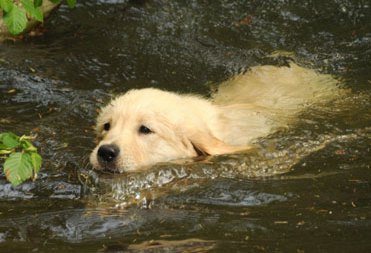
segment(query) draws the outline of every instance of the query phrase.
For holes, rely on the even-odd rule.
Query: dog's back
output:
[[[213,102],[220,107],[223,126],[220,132],[225,134],[223,140],[230,144],[240,145],[248,143],[257,138],[262,136],[266,136],[278,128],[284,127],[288,124],[292,122],[303,109],[310,105],[324,103],[328,102],[341,94],[341,89],[339,89],[339,82],[329,75],[317,73],[313,70],[300,67],[292,62],[289,67],[261,66],[254,67],[246,73],[237,76],[223,83],[219,86],[218,90],[213,96]],[[230,131],[233,127],[234,131]]]

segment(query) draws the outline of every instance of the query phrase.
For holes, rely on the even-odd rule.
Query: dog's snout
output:
[[[119,147],[117,145],[111,144],[109,145],[104,145],[100,146],[97,153],[99,160],[109,163],[114,161],[117,157],[120,151]]]

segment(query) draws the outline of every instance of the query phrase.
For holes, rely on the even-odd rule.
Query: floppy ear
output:
[[[206,132],[200,132],[194,133],[191,137],[190,135],[190,140],[198,156],[199,155],[214,155],[227,154],[245,150],[250,149],[250,147],[248,146],[235,146],[227,144],[214,136],[209,132],[204,131]]]

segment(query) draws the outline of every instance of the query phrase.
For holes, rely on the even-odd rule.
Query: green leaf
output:
[[[13,152],[12,150],[5,149],[1,148],[1,144],[0,146],[0,155],[7,155]]]
[[[4,15],[3,19],[8,29],[11,34],[16,35],[22,32],[26,27],[27,23],[27,19],[25,11],[14,5],[12,9]]]
[[[76,5],[76,0],[67,0],[67,3],[70,8],[74,8]]]
[[[0,148],[4,149],[12,149],[17,147],[20,145],[19,138],[18,136],[10,132],[6,132],[6,133],[1,134],[0,139],[0,144],[2,144],[0,147]]]
[[[0,150],[4,150],[8,149],[8,147],[0,142]]]
[[[2,159],[6,158],[3,168],[6,177],[12,184],[16,186],[20,184],[26,180],[30,178],[36,179],[37,175],[40,170],[42,163],[42,157],[37,153],[37,149],[31,142],[33,137],[24,135],[20,137],[11,132],[0,133],[0,156],[1,160]],[[21,148],[22,152],[15,152]],[[6,157],[9,155],[8,159]]]
[[[20,142],[20,146],[27,152],[37,152],[37,148],[29,141],[21,137],[20,140],[21,140]]]
[[[34,7],[36,8],[41,6],[43,2],[43,0],[34,0]]]
[[[32,154],[31,152],[31,159],[33,167],[34,173],[34,174],[35,179],[37,175],[40,170],[42,162],[42,157],[37,153],[33,152]]]
[[[50,0],[52,3],[56,4],[61,2],[61,0]]]
[[[34,18],[38,21],[42,22],[43,20],[43,15],[42,11],[40,7],[35,8],[33,1],[29,0],[21,0],[21,2],[24,8],[29,15]]]
[[[0,133],[0,143],[2,143],[4,136],[5,136],[9,134],[14,134],[10,132],[3,132],[5,133]]]
[[[18,152],[10,155],[6,160],[4,164],[4,173],[8,181],[9,181],[13,184],[12,185],[16,186],[20,184],[26,180],[32,177],[33,173],[33,166],[31,156],[29,153],[22,153]]]
[[[4,10],[6,12],[8,12],[13,8],[14,4],[12,0],[0,0],[0,8]]]

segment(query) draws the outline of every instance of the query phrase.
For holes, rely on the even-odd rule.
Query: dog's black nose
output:
[[[98,157],[98,159],[104,162],[110,163],[116,159],[120,151],[119,147],[117,145],[111,144],[109,145],[104,145],[100,146],[97,153]]]

